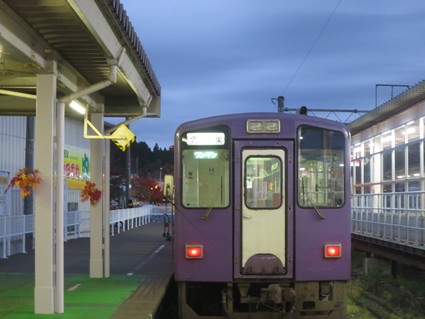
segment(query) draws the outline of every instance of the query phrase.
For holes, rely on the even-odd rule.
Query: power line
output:
[[[295,72],[290,79],[284,90],[284,94],[285,94],[287,90],[292,83],[295,78],[304,64],[305,62],[312,52],[315,46],[319,40],[322,34],[331,20],[337,9],[342,1],[343,0],[339,0],[334,9],[329,16],[312,45],[303,59],[298,67]]]

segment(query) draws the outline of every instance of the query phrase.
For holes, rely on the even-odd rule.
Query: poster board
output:
[[[64,175],[67,181],[69,189],[83,189],[85,181],[90,179],[89,165],[90,161],[90,150],[85,149],[74,146],[69,145],[65,145],[64,156]]]

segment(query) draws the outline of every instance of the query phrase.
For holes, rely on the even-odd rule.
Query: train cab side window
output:
[[[272,156],[254,156],[246,158],[245,169],[245,205],[251,209],[274,209],[280,207],[282,203],[282,164],[280,158]]]
[[[327,207],[334,208],[343,206],[345,197],[344,191],[344,183],[345,179],[344,174],[344,165],[345,139],[343,133],[341,132],[308,126],[301,126],[298,131],[298,202],[301,207]]]
[[[229,206],[229,153],[228,149],[212,148],[198,148],[194,149],[186,149],[182,151],[182,171],[183,175],[182,186],[182,202],[185,207],[190,208],[223,208]]]

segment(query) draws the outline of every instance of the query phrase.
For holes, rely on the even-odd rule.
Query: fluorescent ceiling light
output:
[[[86,109],[78,102],[74,100],[72,102],[71,100],[70,107],[79,113],[84,115],[86,113]]]
[[[391,135],[387,135],[382,137],[382,142],[384,143],[392,141],[392,137]]]
[[[416,131],[415,127],[410,127],[405,129],[407,130],[403,133],[406,135],[415,133]]]

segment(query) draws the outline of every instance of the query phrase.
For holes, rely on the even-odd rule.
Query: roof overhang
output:
[[[103,111],[105,117],[133,117],[144,113],[148,117],[159,117],[161,88],[139,39],[133,28],[123,7],[118,0],[36,0],[32,1],[20,0],[5,0],[0,2],[0,115],[35,115],[36,82],[38,74],[55,73],[58,79],[57,90],[57,99],[102,82],[111,80],[114,65],[117,71],[113,83],[82,98],[93,112]]]
[[[372,126],[379,122],[383,121],[396,114],[401,112],[414,105],[424,100],[425,100],[425,81],[421,81],[416,85],[376,108],[348,124],[348,127],[352,135],[354,135]]]

